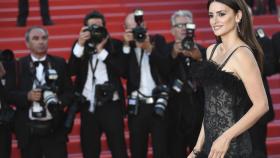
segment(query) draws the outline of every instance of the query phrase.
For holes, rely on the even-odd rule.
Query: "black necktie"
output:
[[[44,68],[47,64],[47,61],[45,60],[41,61],[34,61],[33,64],[35,67],[38,67],[40,63],[43,65]]]

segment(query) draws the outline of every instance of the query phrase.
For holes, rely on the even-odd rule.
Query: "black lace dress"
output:
[[[224,132],[236,123],[245,113],[249,103],[249,99],[242,81],[235,76],[231,73],[223,71],[222,69],[236,49],[232,53],[225,61],[222,65],[218,65],[213,61],[211,59],[216,46],[212,52],[209,60],[200,63],[194,66],[193,71],[193,77],[204,85],[205,95],[204,118],[204,122],[205,138],[204,145],[202,150],[204,154],[208,155],[210,151],[213,142]],[[249,158],[252,150],[250,137],[248,132],[244,132],[244,133],[232,140],[228,150],[226,154],[225,158]]]

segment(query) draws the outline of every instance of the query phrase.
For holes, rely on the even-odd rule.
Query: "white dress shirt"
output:
[[[32,115],[32,111],[35,112],[39,112],[43,110],[43,108],[40,104],[39,102],[33,102],[32,105],[29,110],[29,117],[31,120],[35,120],[44,121],[51,120],[52,118],[52,116],[48,109],[46,109],[46,117],[40,118],[34,118]],[[36,89],[38,84],[42,85],[46,83],[45,79],[44,66],[40,63],[36,68],[36,78],[33,83],[33,89]],[[34,62],[38,61],[42,61],[46,60],[46,56],[40,59],[38,59],[35,57],[31,55],[32,61]],[[43,93],[42,96],[43,98]]]
[[[155,82],[152,77],[150,65],[149,61],[149,57],[151,53],[152,52],[146,52],[146,50],[144,50],[142,60],[141,67],[141,71],[140,76],[141,74],[140,82],[139,91],[146,96],[152,96],[152,91],[156,86]],[[138,63],[140,66],[141,54],[141,48],[136,48],[134,49],[135,51]],[[124,46],[123,48],[123,52],[127,54],[130,52],[130,47]]]
[[[104,61],[107,57],[109,53],[108,54],[107,50],[103,49],[100,53],[96,54],[93,55],[92,60],[92,69],[90,63],[88,63],[88,68],[87,77],[83,90],[82,94],[86,97],[88,101],[90,101],[89,111],[92,112],[94,112],[95,108],[94,110],[95,89],[95,85],[98,84],[103,84],[109,80],[108,77],[108,75],[106,65],[104,62]],[[82,57],[84,48],[77,43],[76,44],[73,50],[74,55],[78,58]],[[94,83],[93,81],[93,74],[95,78],[95,79]],[[92,70],[94,70],[95,69],[94,75],[93,73],[92,75]],[[97,61],[98,59],[98,63]]]

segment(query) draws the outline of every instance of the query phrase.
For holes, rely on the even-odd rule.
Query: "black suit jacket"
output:
[[[11,91],[15,89],[16,81],[16,61],[14,60],[10,60],[12,61],[3,61],[2,63],[6,72],[6,74],[0,79],[3,80],[4,80],[4,84],[1,83],[0,98],[3,105],[3,102],[8,105],[11,104],[15,103],[14,102],[13,97],[12,99],[10,94],[9,96],[10,91]]]
[[[167,55],[166,55],[164,50],[166,43],[166,42],[163,36],[159,35],[155,35],[150,37],[151,41],[153,45],[154,46],[150,56],[149,57],[149,61],[152,77],[156,84],[157,85],[162,84],[166,84],[167,82],[167,76],[168,70],[167,70],[169,66],[167,64]],[[124,54],[125,58],[126,58],[125,75],[124,77],[127,79],[127,90],[128,94],[138,89],[139,89],[140,83],[140,70],[139,63],[138,63],[135,51],[135,45],[131,44],[130,46],[130,50],[129,54]]]
[[[260,44],[262,48],[264,53],[262,78],[263,80],[264,87],[267,95],[269,108],[269,111],[266,113],[264,115],[259,121],[260,123],[265,124],[273,120],[275,115],[274,112],[272,100],[271,95],[269,90],[269,86],[268,81],[266,77],[267,77],[276,73],[277,58],[273,48],[273,45],[272,40],[271,40],[266,36],[262,38],[257,38],[257,39]]]
[[[104,61],[106,65],[108,76],[109,83],[113,84],[118,92],[119,95],[124,106],[124,93],[121,78],[124,72],[123,68],[124,62],[121,49],[122,49],[122,45],[121,41],[114,39],[109,39],[104,48],[108,51],[109,55],[107,57]],[[77,58],[73,53],[73,48],[69,61],[68,66],[71,76],[76,76],[75,82],[74,87],[75,85],[75,91],[82,93],[87,77],[89,60],[90,58],[89,51],[88,47],[85,46],[84,53],[82,57],[81,58]],[[73,46],[74,49],[74,47],[76,43],[76,41]]]
[[[12,96],[15,100],[17,109],[15,119],[15,128],[16,134],[20,147],[24,147],[27,143],[30,135],[28,125],[29,119],[28,114],[29,108],[33,103],[27,100],[27,94],[32,88],[35,77],[34,78],[35,73],[34,68],[32,61],[31,56],[25,56],[18,61],[17,72],[17,79],[18,77],[17,86],[17,90],[12,92]],[[47,55],[46,61],[50,64],[52,68],[56,70],[58,74],[58,77],[56,85],[58,86],[58,90],[57,94],[59,99],[62,103],[60,109],[61,111],[60,116],[65,115],[63,111],[64,106],[69,105],[72,100],[72,93],[73,95],[71,81],[69,75],[67,74],[66,63],[64,59],[55,56]],[[59,127],[58,131],[64,130],[63,127],[63,120],[62,120]],[[66,141],[66,137],[64,134],[56,139],[61,139]]]
[[[199,133],[200,128],[203,117],[204,95],[203,89],[200,85],[196,85],[196,91],[189,86],[188,81],[192,81],[191,67],[196,61],[190,58],[190,65],[189,67],[185,61],[186,58],[182,56],[178,56],[174,59],[171,54],[173,50],[174,42],[175,41],[168,43],[167,48],[164,50],[167,51],[169,62],[170,67],[168,75],[169,82],[169,86],[172,87],[176,79],[181,80],[184,84],[180,93],[174,92],[176,91],[171,91],[170,96],[168,110],[168,114],[170,117],[170,124],[176,128],[177,132],[183,132],[188,134],[193,133]],[[203,61],[206,59],[206,49],[198,44],[197,45],[201,53]]]
[[[280,43],[279,45],[280,41],[280,31],[278,32],[277,32],[274,34],[273,35],[271,41],[272,39],[273,48],[275,53],[276,59],[276,70],[278,74],[280,71]]]

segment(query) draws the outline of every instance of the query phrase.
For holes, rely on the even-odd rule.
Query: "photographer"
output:
[[[0,50],[0,80],[1,78],[0,87],[0,157],[3,158],[10,158],[11,152],[12,133],[13,127],[13,121],[14,111],[10,105],[11,103],[12,105],[12,99],[10,98],[9,91],[13,90],[15,87],[15,64],[14,55],[12,51],[7,49],[1,52]]]
[[[131,158],[147,158],[147,151],[149,134],[151,134],[153,150],[153,158],[165,158],[167,155],[166,141],[167,119],[165,115],[165,110],[167,105],[168,95],[168,88],[166,85],[165,73],[167,72],[166,59],[163,49],[165,46],[165,40],[163,36],[157,35],[149,36],[143,22],[143,10],[135,10],[135,12],[128,15],[125,20],[125,27],[123,53],[126,57],[126,75],[127,83],[128,105],[128,121],[130,136]]]
[[[203,115],[203,89],[193,80],[189,71],[192,65],[196,62],[205,59],[205,49],[194,41],[195,26],[193,23],[192,13],[187,10],[178,10],[171,17],[171,25],[172,27],[171,32],[174,37],[174,41],[169,43],[166,50],[168,52],[170,63],[169,83],[172,90],[171,91],[168,109],[169,122],[168,123],[168,144],[170,144],[169,151],[169,156],[172,158],[184,158],[187,154],[187,149],[192,150],[196,142],[201,126]]]
[[[276,73],[276,59],[271,39],[267,36],[262,28],[259,28],[255,30],[257,39],[260,45],[264,52],[263,61],[263,66],[262,77],[263,83],[265,90],[267,96],[269,109],[267,113],[264,114],[249,130],[252,142],[252,157],[257,158],[267,158],[267,148],[266,144],[267,130],[267,124],[273,120],[274,120],[274,112],[271,94],[270,95],[270,90],[267,78],[268,77]]]
[[[12,94],[16,103],[17,110],[15,117],[15,131],[22,158],[67,158],[67,145],[66,147],[67,136],[63,125],[65,117],[64,109],[65,105],[69,105],[71,103],[72,89],[70,77],[66,72],[66,63],[64,59],[47,54],[48,44],[48,33],[46,29],[36,26],[28,28],[25,35],[26,44],[31,54],[21,58],[18,62],[17,79],[17,89]]]
[[[121,64],[123,63],[121,56],[121,42],[110,38],[109,34],[106,29],[105,20],[104,16],[96,10],[87,14],[84,19],[84,25],[81,29],[78,41],[74,44],[69,62],[69,69],[72,76],[76,76],[75,85],[75,91],[84,97],[86,99],[79,106],[81,113],[81,128],[80,132],[82,152],[84,158],[99,158],[101,147],[101,137],[104,132],[107,138],[107,142],[113,158],[126,158],[127,156],[124,135],[124,126],[123,122],[124,110],[124,97],[122,84],[119,76],[124,73],[123,72]]]

